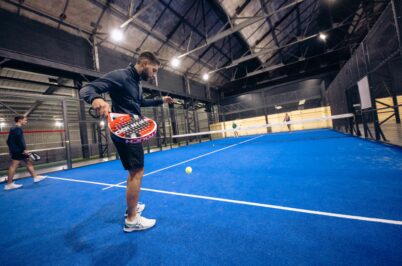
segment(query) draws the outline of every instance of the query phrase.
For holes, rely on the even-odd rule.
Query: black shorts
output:
[[[12,159],[15,160],[21,161],[22,160],[27,160],[28,158],[28,156],[24,154],[20,153],[12,153],[10,154]]]
[[[134,170],[145,167],[144,166],[144,152],[143,147],[141,143],[137,144],[126,144],[122,142],[117,141],[112,137],[113,142],[115,146],[120,157],[120,159],[125,170]]]

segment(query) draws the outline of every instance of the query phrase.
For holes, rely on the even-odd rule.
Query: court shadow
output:
[[[103,205],[95,212],[71,228],[64,236],[66,247],[70,249],[74,252],[82,254],[86,252],[91,259],[93,265],[124,265],[130,261],[136,254],[137,250],[137,245],[129,240],[131,239],[124,240],[121,236],[123,233],[122,228],[123,226],[124,210],[119,211],[123,206],[118,202],[110,202],[109,204]]]

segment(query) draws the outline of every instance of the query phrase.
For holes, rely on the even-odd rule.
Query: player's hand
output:
[[[174,101],[173,100],[170,96],[167,96],[163,97],[163,102],[165,103],[172,104]]]
[[[92,104],[92,108],[97,111],[98,114],[102,117],[107,117],[110,111],[110,106],[107,102],[100,98],[96,98],[98,99],[93,100]]]

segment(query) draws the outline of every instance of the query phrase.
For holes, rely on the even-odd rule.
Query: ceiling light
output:
[[[282,106],[278,105],[279,106],[275,106],[275,109],[279,110],[282,109]]]
[[[319,33],[319,37],[322,41],[326,41],[326,40],[328,36],[329,35],[327,35],[323,33]]]
[[[115,42],[119,42],[123,40],[124,36],[123,31],[119,29],[114,29],[113,31],[112,29],[111,36],[112,40],[117,41]]]
[[[176,58],[176,57],[172,59],[171,62],[171,66],[175,68],[179,66],[181,62],[178,58]]]
[[[6,125],[6,123],[2,122],[0,122],[0,127],[5,127]]]
[[[103,127],[105,126],[105,121],[100,121],[100,126]]]
[[[304,105],[306,101],[304,98],[303,100],[301,100],[299,101],[299,105]]]
[[[62,127],[63,125],[63,123],[59,121],[56,121],[55,124],[56,127]]]
[[[210,74],[206,73],[205,74],[204,73],[202,77],[203,79],[203,80],[207,81],[209,79],[209,75]]]

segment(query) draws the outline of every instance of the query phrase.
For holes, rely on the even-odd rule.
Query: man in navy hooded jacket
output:
[[[110,106],[101,96],[102,93],[109,93],[112,100],[112,112],[130,114],[141,115],[141,106],[157,106],[166,103],[173,103],[172,97],[168,97],[152,99],[144,99],[140,80],[146,81],[156,77],[160,63],[154,54],[150,52],[143,52],[139,56],[135,65],[131,64],[125,69],[121,69],[113,71],[94,81],[85,85],[80,91],[80,97],[90,104],[102,116],[106,117],[110,111]],[[148,219],[140,215],[145,206],[145,204],[138,204],[141,183],[144,172],[144,153],[142,144],[126,144],[115,140],[112,135],[113,142],[119,154],[123,167],[128,171],[126,197],[127,209],[124,230],[126,232],[130,232],[147,229],[152,227],[156,224],[156,219]]]

